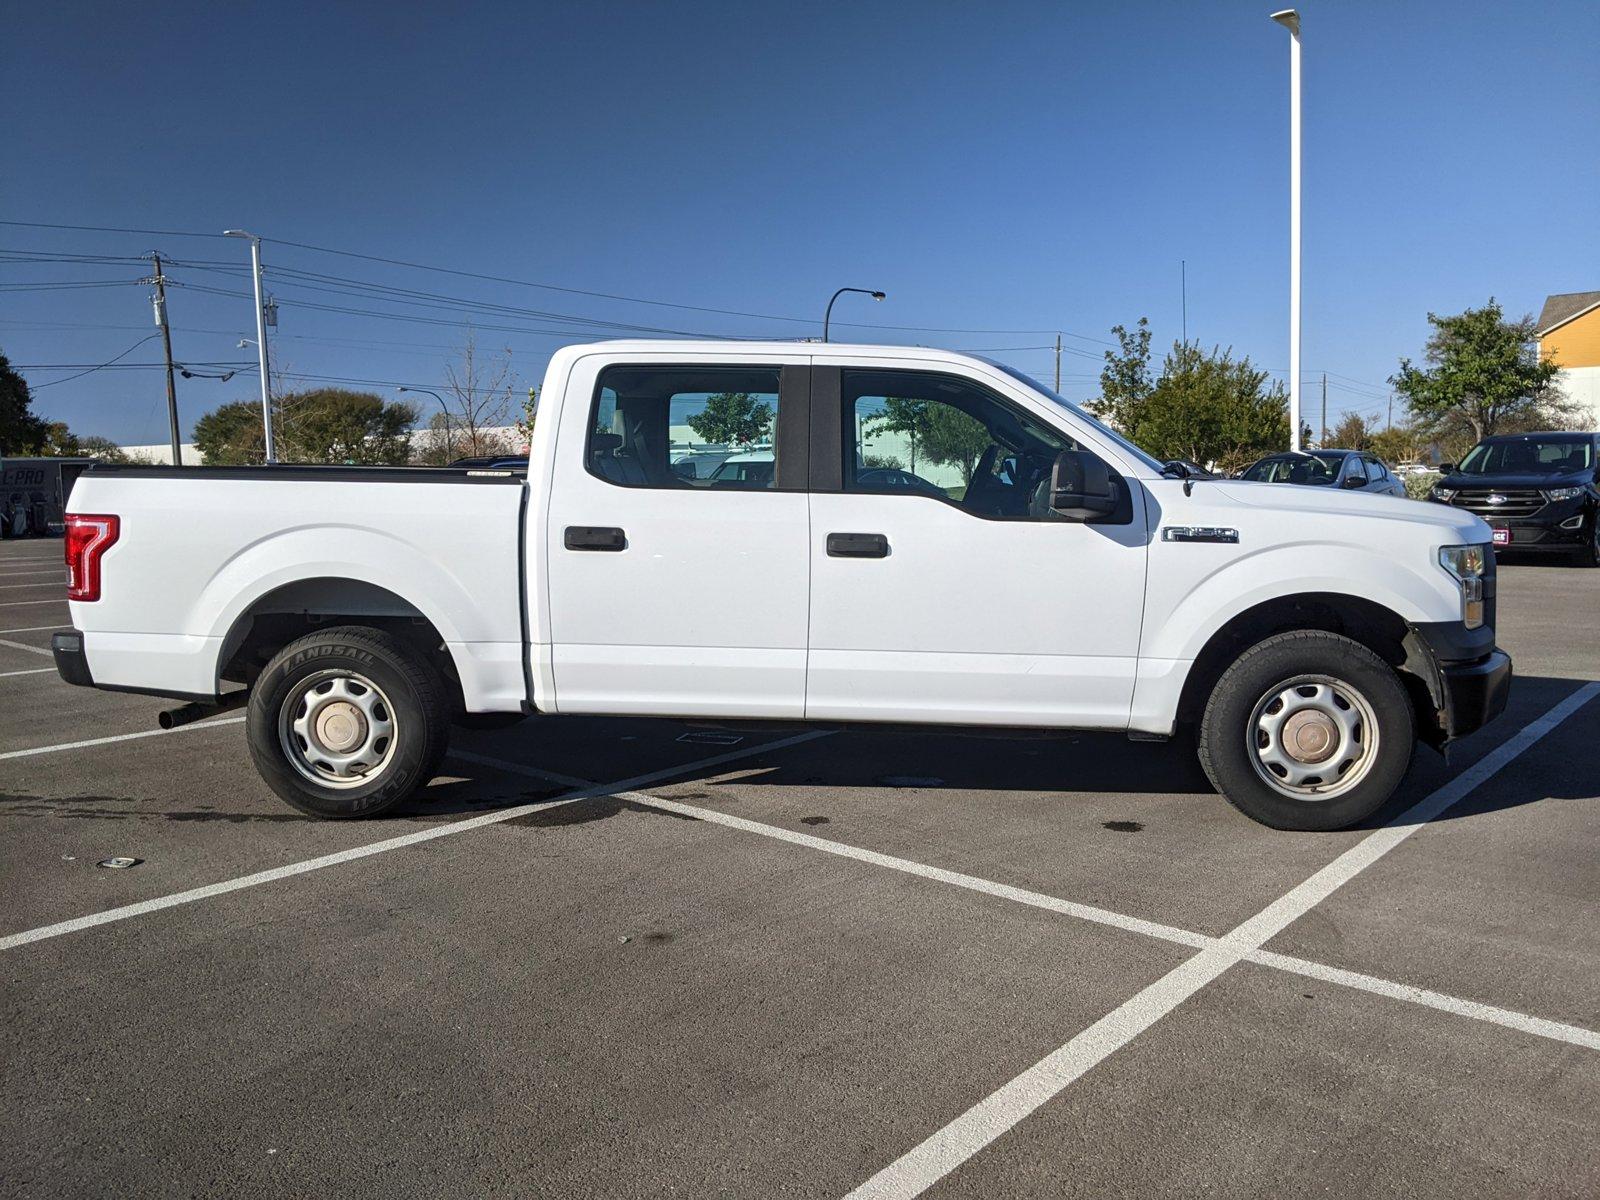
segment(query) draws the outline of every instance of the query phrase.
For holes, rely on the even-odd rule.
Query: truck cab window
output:
[[[597,383],[585,459],[590,473],[619,486],[658,488],[769,489],[776,486],[778,451],[779,367],[646,367],[620,366],[606,369]]]
[[[845,490],[928,497],[948,502],[973,514],[990,518],[1047,519],[1051,472],[1059,451],[1080,448],[1074,441],[976,383],[954,376],[921,372],[846,370],[841,375]]]

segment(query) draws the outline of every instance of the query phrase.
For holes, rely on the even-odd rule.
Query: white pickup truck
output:
[[[1512,667],[1493,639],[1495,574],[1489,527],[1469,513],[1405,499],[1186,477],[1033,380],[985,359],[921,348],[827,344],[627,341],[563,348],[549,365],[526,471],[272,466],[249,468],[93,467],[72,492],[67,548],[73,631],[54,636],[57,668],[69,683],[180,698],[166,725],[246,702],[249,749],[264,779],[293,807],[330,818],[379,814],[431,779],[454,724],[477,714],[626,714],[747,722],[875,722],[1113,730],[1153,742],[1192,729],[1208,778],[1243,813],[1277,828],[1333,829],[1362,820],[1391,797],[1419,740],[1438,747],[1500,714]],[[739,471],[675,469],[671,447],[697,441],[744,447]]]

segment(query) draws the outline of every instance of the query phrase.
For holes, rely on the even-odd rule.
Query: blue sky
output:
[[[156,248],[190,266],[171,269],[175,357],[191,363],[249,361],[236,339],[253,333],[243,242],[175,235],[243,226],[267,237],[266,265],[452,297],[425,308],[350,292],[349,283],[268,277],[281,306],[274,359],[294,373],[432,385],[471,321],[483,347],[509,347],[522,385],[537,382],[554,346],[603,334],[596,321],[735,335],[808,336],[820,327],[648,305],[409,269],[283,245],[287,241],[619,296],[816,320],[835,286],[883,288],[889,301],[842,298],[835,318],[929,330],[839,328],[834,335],[982,349],[1048,379],[1054,330],[1067,331],[1063,392],[1091,396],[1109,326],[1149,316],[1160,349],[1180,335],[1180,260],[1187,260],[1189,336],[1287,367],[1287,37],[1258,2],[810,4],[171,4],[26,4],[10,13],[0,59],[7,138],[0,218],[173,232],[116,234],[0,225],[0,248],[46,256],[134,256]],[[1311,2],[1305,4],[1305,368],[1330,373],[1329,410],[1380,412],[1397,356],[1420,353],[1428,310],[1453,312],[1496,295],[1513,314],[1537,310],[1547,293],[1600,287],[1600,4]],[[0,261],[0,347],[37,387],[76,373],[31,364],[100,364],[152,332],[147,288],[133,283],[32,291],[23,286],[138,279],[136,263],[16,262]],[[162,372],[109,369],[36,391],[36,410],[126,443],[165,440]],[[186,424],[217,403],[255,395],[252,374],[178,383]],[[298,301],[425,318],[428,323],[311,310]],[[158,363],[160,341],[148,341],[122,361]]]

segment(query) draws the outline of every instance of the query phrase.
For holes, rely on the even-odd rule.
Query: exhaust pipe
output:
[[[242,707],[249,697],[248,689],[240,689],[220,696],[215,703],[189,703],[160,712],[158,716],[159,727],[164,730],[171,730],[210,717]]]

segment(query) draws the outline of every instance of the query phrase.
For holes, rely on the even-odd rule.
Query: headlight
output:
[[[1562,501],[1576,498],[1585,492],[1585,488],[1580,486],[1549,489],[1544,490],[1544,495],[1547,501]]]
[[[1447,503],[1453,500],[1458,493],[1458,489],[1447,488],[1439,486],[1435,486],[1431,491],[1431,494],[1434,499]]]
[[[1484,624],[1484,578],[1489,566],[1491,547],[1483,544],[1444,546],[1437,552],[1440,565],[1458,581],[1461,589],[1463,621],[1467,629],[1476,629]]]

